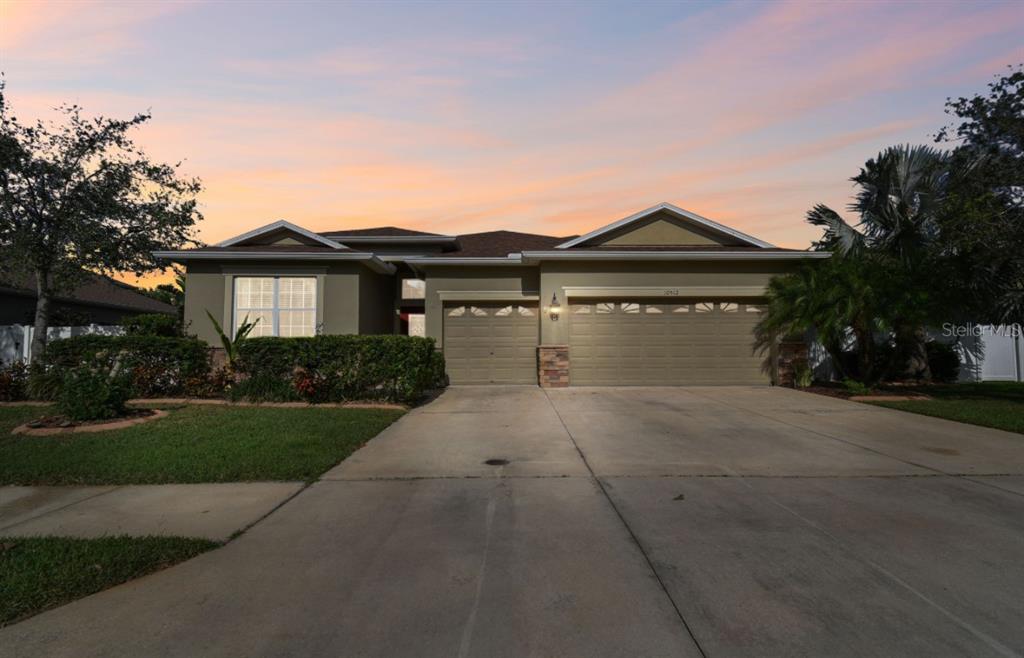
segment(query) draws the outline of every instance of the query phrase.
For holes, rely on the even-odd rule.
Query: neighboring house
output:
[[[246,317],[260,320],[253,335],[281,335],[407,333],[433,336],[443,350],[453,384],[497,383],[559,385],[757,384],[770,382],[760,365],[763,357],[752,353],[752,336],[768,281],[804,259],[826,258],[829,254],[779,248],[665,202],[578,237],[556,237],[507,231],[443,235],[389,227],[315,233],[283,220],[205,248],[155,253],[161,258],[186,265],[185,319],[194,333],[214,345],[218,339],[206,311],[233,327]]]
[[[86,274],[86,279],[72,290],[55,295],[51,303],[49,325],[55,326],[108,325],[119,324],[125,317],[142,314],[159,313],[173,315],[178,312],[174,307],[141,294],[134,286],[100,275]],[[15,325],[32,325],[34,321],[37,294],[33,277],[29,275],[8,275],[6,280],[0,280],[0,326]]]

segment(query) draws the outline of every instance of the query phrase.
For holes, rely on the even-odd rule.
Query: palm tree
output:
[[[851,179],[859,188],[848,209],[859,216],[856,226],[849,224],[835,210],[819,204],[808,213],[808,222],[825,228],[825,234],[817,246],[847,256],[870,262],[900,279],[899,294],[887,308],[878,309],[892,326],[899,347],[906,357],[906,372],[915,377],[930,379],[925,346],[926,339],[925,324],[936,317],[941,306],[940,300],[932,291],[940,254],[938,249],[943,206],[949,194],[951,177],[951,159],[948,153],[930,147],[909,145],[889,148],[867,161],[858,175]]]
[[[781,337],[800,335],[813,331],[831,357],[834,365],[842,377],[852,377],[855,373],[844,371],[843,354],[850,334],[856,344],[858,379],[869,384],[876,383],[885,372],[878,365],[878,346],[874,337],[884,328],[879,319],[889,293],[886,277],[876,268],[862,260],[837,254],[827,261],[804,264],[793,273],[773,278],[768,287],[766,312],[755,328],[755,351],[768,354]]]

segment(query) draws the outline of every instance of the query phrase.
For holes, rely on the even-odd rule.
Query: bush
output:
[[[868,395],[872,393],[872,389],[868,386],[858,381],[851,379],[846,379],[843,383],[847,391],[852,395]]]
[[[127,376],[116,371],[116,366],[113,371],[87,366],[80,366],[69,370],[64,374],[58,402],[58,410],[70,419],[82,421],[116,418],[125,414],[127,401],[130,396],[130,385]]]
[[[18,401],[25,400],[28,394],[28,368],[23,362],[17,361],[8,366],[0,366],[0,401]]]
[[[178,317],[157,313],[136,315],[125,320],[122,324],[125,330],[126,335],[133,336],[149,336],[182,337],[182,326]]]
[[[49,344],[30,375],[30,394],[41,399],[54,399],[62,389],[63,376],[66,371],[85,365],[95,368],[111,370],[116,362],[128,378],[131,396],[136,397],[153,397],[194,394],[194,387],[204,386],[210,375],[209,351],[206,344],[194,338],[177,338],[154,336],[104,336],[88,335],[54,341]]]
[[[793,368],[794,386],[797,388],[809,388],[813,382],[813,371],[806,359],[800,359],[793,362]]]
[[[958,381],[960,365],[960,359],[958,354],[952,346],[934,341],[926,344],[927,357],[933,380],[937,382],[948,383]]]
[[[233,389],[232,397],[244,397],[256,401],[284,401],[304,399],[314,402],[337,402],[349,400],[380,400],[398,402],[411,402],[421,397],[427,389],[443,384],[444,360],[435,348],[433,339],[392,335],[326,335],[300,338],[259,337],[246,340],[240,345],[236,367],[242,378]]]

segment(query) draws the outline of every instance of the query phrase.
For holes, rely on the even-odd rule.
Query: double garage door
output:
[[[691,385],[714,384],[768,384],[769,376],[761,371],[762,356],[752,354],[753,330],[760,316],[761,306],[736,301],[679,301],[675,303],[648,303],[644,301],[615,301],[598,300],[591,302],[573,302],[569,308],[570,380],[573,385]]]
[[[760,317],[761,307],[740,301],[677,301],[670,303],[649,303],[643,300],[573,300],[560,321],[569,324],[570,382],[574,385],[655,385],[766,384],[769,379],[760,367],[764,356],[752,354],[753,329]],[[453,384],[535,384],[537,380],[537,347],[539,343],[538,305],[527,303],[496,303],[480,302],[445,305],[443,342],[448,374]]]

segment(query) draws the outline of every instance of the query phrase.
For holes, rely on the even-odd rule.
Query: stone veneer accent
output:
[[[776,380],[776,385],[791,387],[795,387],[795,365],[801,361],[807,362],[809,358],[808,344],[801,340],[790,340],[781,342],[778,349],[778,356]]]
[[[546,388],[567,387],[569,383],[569,345],[543,345],[538,347],[539,381],[540,386]]]

